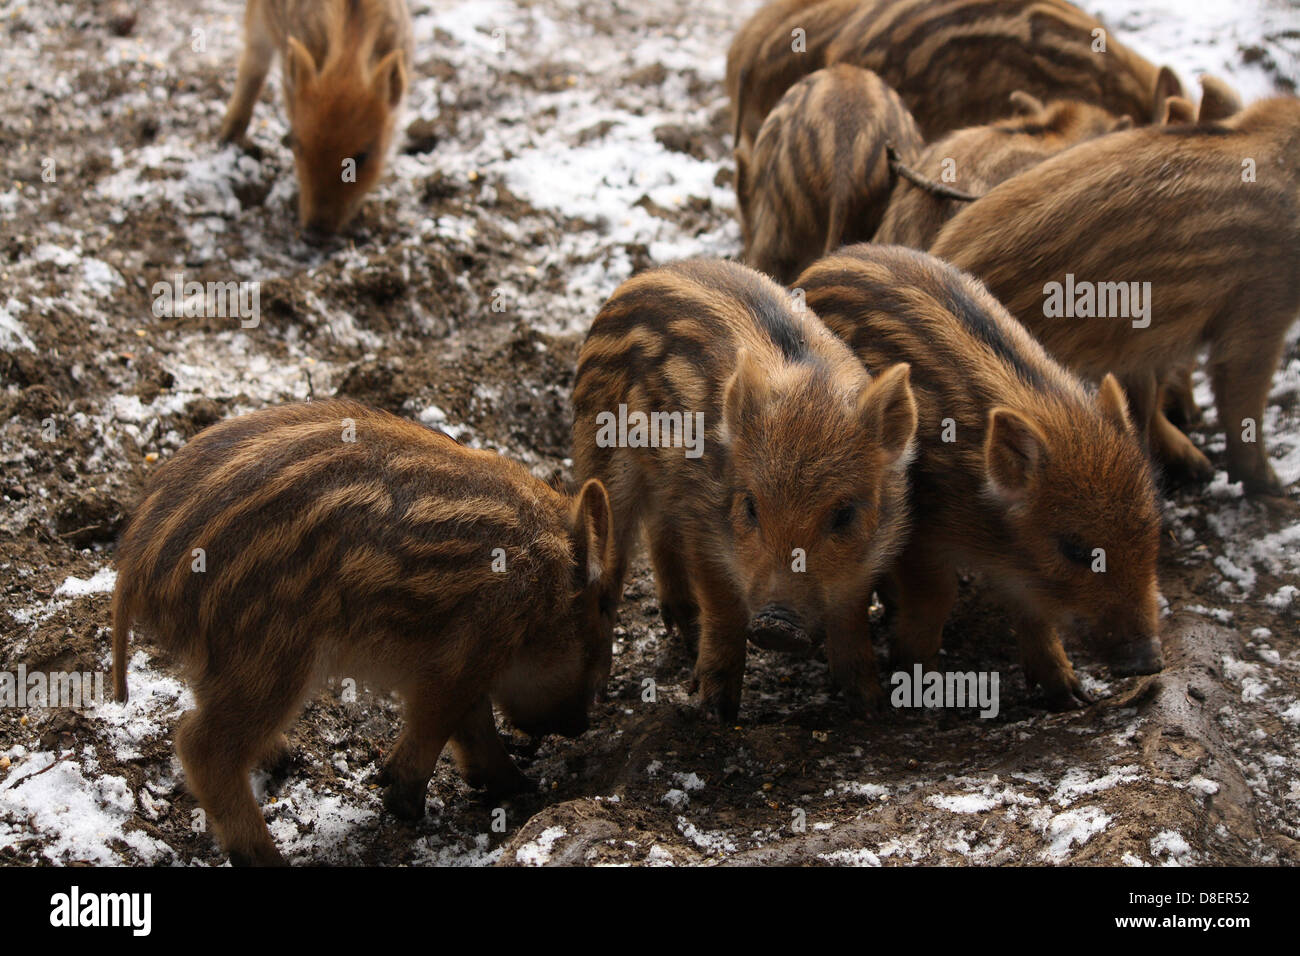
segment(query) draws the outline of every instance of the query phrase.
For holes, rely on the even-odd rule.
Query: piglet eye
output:
[[[853,505],[849,504],[837,508],[832,515],[831,522],[831,530],[837,532],[842,532],[848,529],[853,522],[856,515],[856,509]]]
[[[1072,563],[1083,566],[1088,566],[1090,562],[1090,550],[1076,538],[1062,537],[1058,540],[1058,547],[1062,555]]]
[[[744,501],[746,516],[752,523],[757,524],[758,520],[757,505],[753,495],[746,495]]]

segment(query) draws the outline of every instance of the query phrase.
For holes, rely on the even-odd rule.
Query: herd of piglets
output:
[[[1161,483],[1212,477],[1212,464],[1178,427],[1196,414],[1188,379],[1202,349],[1227,442],[1226,471],[1252,495],[1282,497],[1261,432],[1266,394],[1300,300],[1300,100],[1285,96],[1245,105],[1223,81],[1205,76],[1197,109],[1172,70],[1149,63],[1066,0],[773,0],[741,27],[727,56],[743,261],[695,260],[660,266],[624,281],[596,316],[580,352],[573,389],[573,486],[559,490],[513,462],[387,413],[338,399],[272,408],[212,425],[155,472],[120,541],[112,621],[116,696],[126,701],[126,636],[135,626],[181,661],[197,699],[175,735],[186,777],[235,863],[282,863],[249,787],[249,770],[283,756],[285,730],[324,678],[346,675],[401,692],[407,723],[382,772],[385,807],[404,819],[423,815],[426,787],[448,743],[467,782],[501,795],[530,787],[497,736],[493,707],[524,732],[581,735],[610,674],[613,633],[630,560],[647,540],[663,620],[693,654],[700,712],[727,723],[739,719],[747,646],[805,653],[822,645],[849,714],[870,717],[885,701],[868,627],[876,593],[891,613],[893,666],[935,668],[961,571],[970,571],[1005,604],[1027,679],[1058,709],[1091,704],[1061,642],[1073,633],[1119,676],[1162,669],[1158,575]],[[411,27],[404,0],[249,0],[237,81],[220,137],[241,140],[272,61],[280,55],[303,230],[324,235],[344,227],[381,176],[413,65]],[[1044,305],[1047,287],[1077,281],[1150,289],[1140,318],[1056,315]]]

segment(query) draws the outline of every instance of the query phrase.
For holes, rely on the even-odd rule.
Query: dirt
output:
[[[60,586],[111,567],[115,539],[153,468],[209,423],[271,403],[340,394],[442,426],[464,440],[523,459],[541,478],[569,479],[570,388],[583,326],[621,279],[676,252],[736,255],[721,51],[747,11],[675,0],[654,5],[500,2],[514,54],[494,62],[488,22],[459,25],[454,4],[411,4],[428,37],[416,65],[428,85],[417,91],[391,173],[346,234],[323,248],[304,243],[295,226],[293,178],[274,80],[258,107],[250,152],[211,142],[233,75],[239,4],[205,0],[178,26],[166,10],[99,3],[0,6],[0,44],[16,48],[11,71],[42,64],[41,76],[9,77],[0,94],[0,302],[31,342],[0,348],[0,670],[108,671],[109,592],[59,593]],[[291,733],[293,760],[256,782],[271,829],[294,863],[971,864],[1227,864],[1300,862],[1300,626],[1284,586],[1294,584],[1300,486],[1274,511],[1242,501],[1221,475],[1211,489],[1172,492],[1160,569],[1167,668],[1151,678],[1116,678],[1075,639],[1067,644],[1098,704],[1059,715],[1025,685],[1001,611],[970,581],[945,636],[944,669],[1000,674],[1000,712],[891,710],[869,721],[852,719],[830,688],[825,661],[750,649],[740,722],[721,728],[698,718],[689,692],[690,658],[663,626],[646,562],[638,561],[620,615],[613,681],[580,740],[510,738],[513,752],[541,789],[497,806],[467,788],[444,757],[423,823],[407,826],[382,813],[374,777],[401,724],[395,698],[335,681],[310,703]],[[222,864],[224,857],[197,818],[170,744],[183,698],[147,697],[126,723],[119,707],[0,709],[0,864],[104,862],[95,842],[65,844],[61,827],[15,796],[60,756],[90,782],[124,780],[122,799],[99,798],[117,827],[99,839],[113,863]],[[562,213],[481,158],[497,151],[507,163],[556,137],[576,151],[626,136],[700,176],[698,186],[649,183],[627,206],[648,216],[630,229],[598,212]],[[197,279],[261,281],[261,321],[155,316],[153,286],[182,271]],[[1292,339],[1265,424],[1275,455],[1291,468],[1300,442],[1300,347]],[[162,682],[176,673],[144,634],[133,643],[132,681]],[[716,62],[697,70],[674,53],[685,43],[707,44]],[[609,114],[565,118],[569,96],[610,103]],[[1193,434],[1221,468],[1224,448],[1211,418]],[[882,618],[872,632],[880,661],[887,660],[891,625]],[[1288,62],[1274,50],[1246,49],[1245,61]],[[574,32],[573,44],[548,39],[547,23]],[[622,57],[617,50],[640,42],[653,53]],[[192,50],[191,28],[205,31],[206,50]],[[56,182],[41,179],[45,158],[55,160]],[[466,30],[478,34],[482,49],[466,52]]]

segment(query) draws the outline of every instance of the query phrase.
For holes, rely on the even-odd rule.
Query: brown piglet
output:
[[[383,172],[413,59],[412,32],[405,0],[248,0],[245,13],[245,43],[235,88],[219,136],[226,143],[243,137],[275,54],[281,54],[285,99],[299,188],[300,226],[312,236],[334,233],[350,221]]]
[[[788,89],[803,77],[826,65],[825,52],[840,26],[872,0],[772,0],[757,11],[738,31],[729,48],[726,63],[725,86],[732,104],[735,148],[750,151],[766,116]]]
[[[872,580],[902,544],[907,524],[906,473],[916,418],[906,366],[887,368],[872,380],[849,350],[813,314],[767,277],[736,263],[696,259],[641,274],[620,286],[595,319],[581,350],[574,389],[574,466],[577,477],[601,480],[609,490],[615,533],[614,581],[621,582],[640,530],[646,530],[664,621],[698,646],[696,667],[700,704],[706,715],[734,721],[739,711],[747,641],[769,648],[806,648],[824,639],[832,675],[854,712],[876,708],[883,697],[866,628]]]
[[[788,88],[801,77],[834,63],[846,63],[874,71],[901,96],[928,142],[956,129],[990,123],[1002,118],[1007,96],[1019,89],[1043,101],[1073,99],[1099,106],[1116,116],[1130,115],[1137,125],[1160,121],[1166,97],[1181,94],[1181,84],[1170,69],[1156,67],[1120,42],[1100,21],[1063,0],[796,0],[775,0],[761,8],[738,32],[728,53],[726,78],[738,148],[751,144],[764,118]]]
[[[956,129],[990,123],[1002,117],[1007,98],[1018,89],[1042,101],[1074,99],[1102,107],[1115,116],[1129,115],[1138,125],[1161,120],[1164,100],[1183,91],[1173,71],[1157,67],[1120,42],[1101,22],[1065,0],[878,0],[862,4],[853,17],[844,23],[826,51],[826,64],[845,62],[875,71],[904,99],[928,142]]]
[[[1172,475],[1203,480],[1214,475],[1208,459],[1159,409],[1159,386],[1182,376],[1201,348],[1208,348],[1208,366],[1220,423],[1227,435],[1227,473],[1249,493],[1276,496],[1284,492],[1269,463],[1262,428],[1267,393],[1283,352],[1285,334],[1300,310],[1300,99],[1280,97],[1257,102],[1221,120],[1123,131],[1082,144],[1013,177],[958,213],[941,231],[930,251],[978,277],[1060,362],[1093,381],[1112,371],[1120,380],[1155,459]]]
[[[500,795],[532,786],[510,759],[494,726],[493,703],[521,730],[579,735],[587,727],[589,703],[608,678],[613,648],[612,537],[608,499],[600,482],[588,482],[573,499],[554,491],[520,465],[490,452],[466,448],[440,432],[351,401],[333,400],[271,408],[219,423],[200,433],[159,469],[120,539],[113,606],[115,695],[125,701],[127,630],[136,624],[182,664],[197,702],[176,731],[176,747],[189,784],[235,863],[282,863],[255,802],[248,775],[251,768],[284,755],[284,732],[325,677],[344,676],[398,691],[404,699],[406,724],[383,769],[384,805],[403,819],[423,816],[427,784],[448,741],[465,781]]]
[[[1170,422],[1180,427],[1199,423],[1203,417],[1194,397],[1192,377],[1195,366],[1195,361],[1167,375],[1162,384],[1158,401],[1159,406]],[[1186,122],[1211,123],[1226,119],[1241,111],[1243,103],[1238,93],[1224,81],[1211,75],[1202,75],[1200,81],[1203,92],[1201,101],[1193,119],[1190,115],[1177,120],[1171,118],[1170,122]]]
[[[810,306],[874,373],[901,363],[909,364],[918,412],[917,450],[910,472],[913,530],[888,579],[898,602],[894,655],[899,666],[935,668],[945,623],[957,599],[959,568],[976,572],[1008,601],[1027,681],[1043,686],[1053,707],[1079,707],[1089,699],[1063,649],[1058,628],[1081,627],[1115,673],[1149,673],[1162,669],[1156,568],[1161,524],[1153,482],[1118,384],[1108,376],[1095,394],[1054,361],[977,280],[928,255],[905,247],[862,244],[816,262],[798,281]]]
[[[784,283],[790,283],[812,260],[845,244],[871,239],[888,205],[895,178],[886,149],[892,145],[903,162],[912,162],[924,145],[914,122],[896,94],[871,72],[844,64],[812,73],[791,87],[765,120],[750,155],[737,148],[737,207],[742,229],[744,262]]]
[[[1116,117],[1101,108],[1077,101],[1057,101],[1047,105],[1019,90],[1011,95],[1009,106],[1014,115],[991,125],[971,127],[953,132],[925,148],[910,168],[925,179],[972,196],[979,196],[1006,179],[1082,141],[1133,126],[1131,117]],[[903,178],[893,189],[888,208],[872,241],[888,245],[903,245],[926,251],[944,224],[967,204],[960,200],[937,195]]]

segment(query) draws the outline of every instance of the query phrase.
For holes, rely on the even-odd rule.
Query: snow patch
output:
[[[552,826],[543,830],[534,841],[530,841],[517,849],[515,855],[516,862],[530,866],[542,866],[547,864],[550,860],[555,843],[561,838],[567,835],[567,829],[562,826]]]

